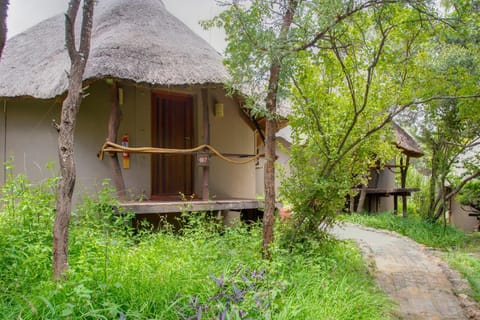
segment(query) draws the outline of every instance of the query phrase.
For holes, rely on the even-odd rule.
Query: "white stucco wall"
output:
[[[29,98],[0,100],[0,157],[2,161],[14,156],[14,173],[24,173],[33,183],[58,174],[57,143],[58,134],[51,124],[53,118],[59,123],[61,100],[41,101]],[[89,95],[83,101],[77,120],[75,151],[77,170],[76,197],[86,192],[93,193],[100,187],[103,180],[111,177],[111,170],[107,159],[102,161],[97,158],[97,154],[106,139],[108,122],[111,105],[111,90],[105,81],[98,81],[90,86],[88,90]],[[255,154],[254,131],[240,115],[239,107],[232,99],[226,98],[223,89],[209,89],[210,118],[211,144],[221,152],[241,154]],[[119,132],[119,142],[124,132],[129,134],[130,146],[151,146],[151,88],[129,84],[120,84],[124,91],[124,102],[121,106],[123,116]],[[255,198],[255,164],[239,165],[228,164],[214,157],[211,162],[210,177],[210,195],[220,197]],[[126,186],[132,198],[143,196],[149,198],[151,191],[151,156],[147,154],[130,154],[130,169],[123,169]],[[195,145],[203,144],[202,100],[200,88],[159,88],[157,90],[191,95],[193,97],[194,117]],[[202,169],[195,166],[195,194],[201,194],[201,183]],[[213,105],[216,101],[224,103],[224,118],[214,118]],[[49,170],[44,167],[49,162],[55,163],[55,169]],[[4,182],[5,168],[0,171],[0,182]]]
[[[477,227],[479,222],[476,217],[470,217],[468,214],[475,211],[467,206],[462,206],[459,202],[454,199],[450,200],[450,222],[456,227],[466,232],[473,232]]]
[[[1,157],[3,161],[8,160],[13,164],[13,174],[24,173],[32,182],[37,182],[57,174],[57,170],[53,169],[53,171],[46,169],[46,163],[57,163],[58,154],[57,151],[57,141],[58,135],[56,130],[52,125],[52,119],[59,120],[60,103],[52,100],[40,102],[24,98],[14,102],[6,101],[5,124],[0,143],[4,147],[4,151]],[[3,175],[6,176],[5,168],[3,168]]]
[[[369,188],[388,189],[395,189],[395,174],[392,169],[388,168],[381,169],[370,169],[370,178],[368,186]],[[385,212],[394,210],[394,196],[385,197],[381,197],[376,195],[369,195],[367,198],[369,202],[367,205],[370,212]],[[390,165],[395,165],[395,160],[392,160],[386,163]]]
[[[290,158],[288,151],[290,147],[290,143],[284,139],[277,137],[276,155],[277,157],[275,164],[275,192],[278,199],[280,194],[279,190],[281,185],[284,178],[290,174],[290,168],[288,162]],[[256,167],[256,195],[264,195],[265,191],[264,184],[264,168],[266,160],[263,158],[261,158],[258,163]],[[264,153],[264,147],[262,144],[259,149],[260,153]]]
[[[238,105],[231,99],[225,96],[224,89],[218,89],[210,91],[209,101],[211,108],[209,113],[210,119],[210,144],[223,153],[247,155],[255,155],[255,132],[244,119]],[[211,161],[210,174],[210,196],[220,198],[225,197],[246,198],[255,199],[255,162],[250,162],[247,164],[239,165],[226,162],[214,156]],[[214,116],[213,109],[214,103],[222,103],[224,106],[224,117],[219,117]],[[245,158],[234,158],[237,160],[241,160]]]

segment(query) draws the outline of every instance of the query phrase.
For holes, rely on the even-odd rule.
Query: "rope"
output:
[[[225,156],[213,147],[209,145],[204,144],[190,149],[172,149],[166,148],[144,147],[127,147],[108,141],[106,141],[101,150],[99,154],[99,158],[103,161],[105,152],[128,153],[137,153],[160,154],[189,154],[201,151],[202,150],[207,149],[224,161],[234,164],[246,164],[250,162],[258,160],[258,158],[264,156],[260,154],[245,160],[234,160],[230,158]]]

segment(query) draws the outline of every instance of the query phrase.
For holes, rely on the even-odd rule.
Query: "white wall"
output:
[[[58,133],[51,124],[53,118],[59,123],[61,100],[41,101],[29,98],[6,100],[6,113],[0,105],[0,159],[14,157],[14,173],[25,173],[34,183],[58,173],[57,144]],[[75,155],[77,166],[77,177],[76,192],[77,196],[85,192],[94,193],[99,189],[103,180],[112,177],[108,159],[98,160],[97,154],[106,140],[109,114],[111,106],[111,90],[105,81],[98,81],[88,88],[90,95],[85,98],[78,114],[75,141]],[[238,105],[232,99],[225,97],[224,89],[209,89],[210,119],[211,144],[221,152],[240,154],[255,154],[254,132],[242,116]],[[151,88],[129,84],[120,84],[124,91],[124,103],[121,107],[123,115],[118,137],[119,141],[124,133],[128,133],[130,138],[130,146],[151,147]],[[255,198],[255,164],[238,165],[229,164],[214,157],[211,162],[210,175],[210,195],[219,197]],[[130,169],[123,169],[126,186],[132,198],[143,196],[149,197],[151,192],[151,156],[147,154],[130,154]],[[160,90],[192,95],[194,103],[195,145],[203,144],[202,100],[200,88],[157,88]],[[201,184],[202,169],[195,166],[195,194],[201,194]],[[224,104],[224,118],[214,118],[213,105],[216,101]],[[55,170],[47,170],[44,165],[49,162],[55,162]],[[5,174],[4,168],[0,174],[1,182]]]
[[[276,155],[277,157],[275,164],[275,190],[276,196],[278,199],[280,186],[284,177],[281,175],[281,169],[287,177],[290,173],[290,169],[288,161],[289,161],[290,157],[288,153],[291,144],[284,139],[277,137]],[[264,158],[261,158],[258,163],[256,167],[256,195],[264,195],[264,168],[266,161]],[[264,148],[263,143],[260,148],[259,153],[264,153]]]
[[[479,222],[476,217],[471,217],[467,215],[472,212],[474,210],[466,206],[462,206],[459,202],[454,199],[450,200],[450,222],[456,227],[466,232],[474,232],[477,227]]]
[[[238,104],[231,99],[226,97],[223,89],[217,89],[211,91],[209,99],[210,107],[210,139],[211,145],[221,152],[233,154],[252,155],[256,155],[255,144],[255,133],[242,116]],[[247,164],[239,165],[226,162],[214,156],[211,161],[210,176],[210,195],[219,198],[225,197],[246,198],[255,199],[255,162],[250,162]],[[215,117],[213,113],[213,107],[215,103],[224,103],[224,117]],[[245,158],[233,158],[236,160],[241,160]]]

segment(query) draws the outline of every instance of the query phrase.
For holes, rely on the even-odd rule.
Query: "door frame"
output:
[[[159,129],[156,125],[156,119],[158,112],[156,109],[156,98],[160,96],[163,97],[185,98],[190,100],[192,109],[191,114],[191,133],[190,140],[193,148],[196,139],[195,110],[194,95],[191,94],[174,92],[159,90],[152,90],[151,93],[151,130],[150,130],[152,146],[155,147],[156,133],[155,131]],[[180,195],[166,194],[154,194],[154,183],[156,182],[154,173],[156,173],[155,165],[153,160],[154,154],[151,154],[151,166],[150,173],[151,179],[150,183],[151,187],[151,199],[168,200],[177,200]],[[191,190],[191,194],[184,194],[188,196],[195,194],[195,160],[194,155],[191,155],[191,173],[190,178]]]

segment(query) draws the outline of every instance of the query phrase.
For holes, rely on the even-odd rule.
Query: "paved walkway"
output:
[[[383,231],[348,224],[341,226],[335,226],[332,232],[338,239],[353,239],[359,243],[366,258],[367,263],[372,270],[373,275],[380,288],[386,292],[398,305],[398,316],[402,319],[410,320],[417,319],[434,319],[457,320],[468,319],[464,314],[461,303],[453,292],[452,285],[443,270],[441,261],[432,255],[422,246],[407,238],[395,235],[387,231]]]

